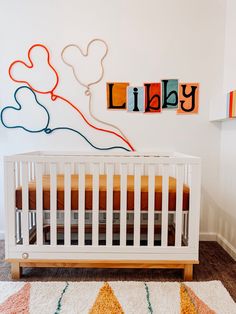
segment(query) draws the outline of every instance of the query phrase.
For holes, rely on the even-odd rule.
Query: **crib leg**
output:
[[[193,277],[193,264],[185,264],[184,267],[184,281],[192,281]]]
[[[11,275],[12,279],[16,280],[20,279],[22,268],[20,267],[20,263],[18,262],[12,262],[11,265]]]

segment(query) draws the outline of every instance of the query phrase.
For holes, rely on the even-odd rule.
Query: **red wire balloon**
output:
[[[59,81],[59,77],[58,73],[55,68],[51,65],[50,60],[50,55],[49,51],[47,47],[41,44],[35,44],[29,49],[28,54],[29,65],[21,60],[17,60],[11,63],[11,64],[8,71],[10,78],[15,82],[19,83],[23,83],[27,85],[34,91],[41,94],[51,94],[51,99],[54,101],[58,98],[64,101],[76,110],[81,116],[86,123],[91,127],[97,130],[115,135],[121,139],[129,146],[132,151],[135,151],[131,144],[123,137],[114,131],[101,128],[95,126],[88,121],[84,115],[75,105],[65,98],[61,96],[55,94],[54,92],[58,85]],[[54,86],[51,90],[47,91],[44,91],[38,90],[32,86],[29,82],[22,80],[18,80],[13,77],[12,73],[11,73],[14,66],[18,63],[22,64],[26,67],[30,69],[32,69],[34,66],[30,56],[32,51],[35,47],[40,47],[44,49],[47,53],[47,62],[49,66],[55,74],[56,78],[56,82]]]
[[[10,78],[14,81],[19,83],[23,83],[28,85],[32,90],[38,93],[45,94],[49,94],[49,93],[53,95],[53,91],[57,88],[59,81],[59,76],[57,72],[50,62],[50,54],[48,48],[41,44],[35,44],[30,48],[28,52],[28,56],[29,64],[26,63],[21,60],[17,60],[12,63],[11,64],[8,71]],[[32,50],[36,47],[40,47],[44,49],[46,51],[47,55],[47,63],[54,73],[56,77],[56,82],[54,86],[51,90],[47,91],[42,91],[38,90],[32,86],[29,82],[22,80],[18,80],[13,77],[11,73],[13,67],[18,63],[22,64],[29,69],[31,69],[35,66],[34,65],[31,58],[31,54]]]

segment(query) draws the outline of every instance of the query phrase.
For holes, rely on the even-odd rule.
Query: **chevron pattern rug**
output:
[[[231,297],[220,281],[212,281],[208,282],[188,282],[184,283],[170,282],[0,282],[0,314],[29,314],[79,314],[119,314],[123,313],[132,314],[132,313],[139,314],[159,314],[211,314],[215,313],[224,314],[236,314],[236,304]]]

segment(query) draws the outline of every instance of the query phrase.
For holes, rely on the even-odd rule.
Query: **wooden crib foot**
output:
[[[22,267],[21,269],[20,264],[19,262],[12,262],[11,265],[11,275],[12,279],[16,280],[20,279],[22,271]]]
[[[193,264],[185,264],[184,267],[184,281],[192,281],[193,277]]]

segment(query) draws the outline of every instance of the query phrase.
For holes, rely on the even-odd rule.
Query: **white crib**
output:
[[[6,244],[6,258],[12,265],[12,278],[19,279],[22,267],[70,267],[137,268],[180,268],[184,270],[184,280],[192,280],[193,264],[198,263],[199,238],[201,167],[199,158],[178,153],[165,154],[161,153],[143,154],[132,153],[120,154],[105,154],[77,153],[34,152],[5,157],[4,163],[5,175]],[[92,189],[88,188],[88,180],[91,181]],[[105,188],[101,186],[102,179],[105,183]],[[59,184],[64,186],[59,189]]]

